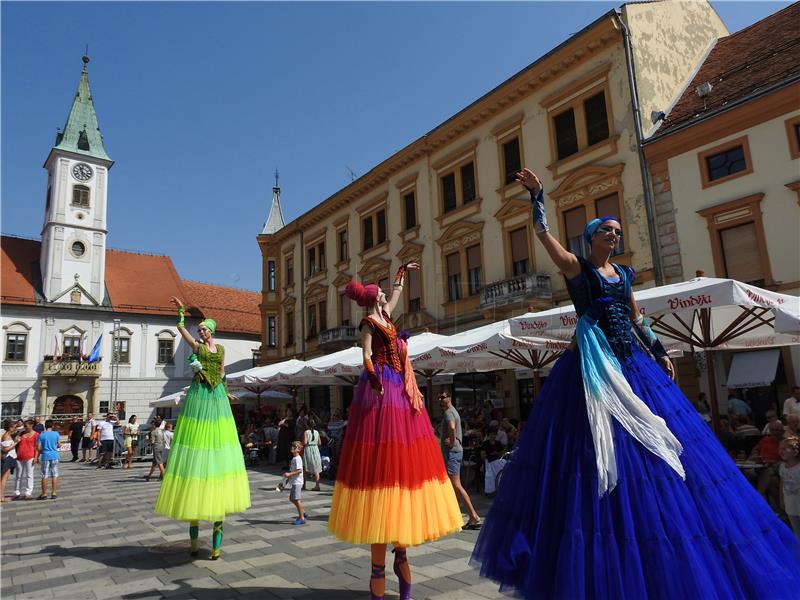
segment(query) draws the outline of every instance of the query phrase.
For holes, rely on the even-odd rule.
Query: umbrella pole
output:
[[[704,357],[706,364],[708,375],[710,403],[712,422],[712,428],[715,434],[718,434],[720,429],[720,417],[718,403],[717,384],[716,379],[714,357],[710,350],[704,350]]]
[[[534,400],[538,395],[541,388],[541,375],[538,369],[534,369],[533,374],[533,392]]]

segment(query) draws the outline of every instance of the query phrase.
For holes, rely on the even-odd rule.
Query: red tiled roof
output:
[[[198,308],[206,318],[211,318],[216,321],[218,331],[247,333],[261,335],[261,318],[260,305],[262,298],[260,293],[240,289],[184,280],[183,285],[187,292],[186,302],[191,306]]]
[[[36,305],[36,300],[34,281],[34,264],[39,262],[41,245],[39,241],[7,236],[2,236],[2,242],[0,246],[2,257],[0,261],[0,294],[4,304],[17,304]]]
[[[159,314],[173,314],[177,311],[170,301],[172,296],[182,297],[186,296],[186,292],[170,258],[162,255],[151,255],[115,250],[106,250],[106,286],[111,304],[116,311],[130,313]]]
[[[256,335],[261,334],[260,293],[184,280],[178,275],[169,256],[141,254],[116,250],[106,250],[106,287],[113,310],[121,313],[174,315],[176,311],[169,299],[174,296],[181,298],[187,305],[192,313],[216,319],[219,332],[246,333]],[[35,289],[39,282],[38,264],[41,245],[39,241],[2,235],[2,259],[0,266],[0,296],[4,305],[36,305]]]
[[[694,78],[664,121],[656,135],[661,135],[679,126],[759,92],[771,86],[800,75],[800,1],[732,35],[719,39]],[[696,87],[705,82],[711,83],[713,88],[705,98],[698,97]]]

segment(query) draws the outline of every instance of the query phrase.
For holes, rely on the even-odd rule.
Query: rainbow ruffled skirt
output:
[[[212,390],[207,385],[196,381],[190,387],[177,422],[166,470],[154,512],[182,521],[201,520],[214,522],[223,520],[226,514],[241,512],[250,507],[250,495],[249,484],[234,420],[224,386],[220,384]]]
[[[341,455],[328,526],[329,531],[342,540],[357,544],[392,544],[411,546],[434,540],[461,529],[463,522],[452,485],[447,475],[438,441],[435,436],[426,410],[415,414],[404,391],[402,376],[386,366],[382,366],[381,378],[384,388],[383,397],[374,393],[365,374],[360,378],[351,408]]]

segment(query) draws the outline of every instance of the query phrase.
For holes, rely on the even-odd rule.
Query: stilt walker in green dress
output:
[[[156,512],[178,520],[188,521],[192,556],[198,556],[199,520],[212,522],[212,560],[219,559],[223,533],[223,523],[225,515],[245,511],[250,505],[249,483],[224,380],[224,347],[214,342],[216,323],[213,319],[205,319],[198,327],[199,341],[195,339],[185,327],[185,308],[179,299],[173,297],[172,301],[178,308],[179,316],[177,327],[182,337],[192,348],[195,354],[190,365],[195,374],[177,421],[168,464],[155,508]]]

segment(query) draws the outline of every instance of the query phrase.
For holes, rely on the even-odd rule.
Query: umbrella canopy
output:
[[[638,291],[634,295],[641,312],[651,320],[651,326],[661,337],[667,350],[680,344],[700,349],[756,348],[796,344],[800,343],[800,298],[769,291],[733,280],[701,277],[684,282]],[[572,336],[578,319],[572,305],[509,319],[512,334],[520,336],[538,335],[549,338],[566,339]]]
[[[283,382],[287,376],[295,373],[304,367],[306,362],[295,359],[291,359],[286,361],[275,363],[238,372],[227,376],[227,381],[229,385],[236,385],[241,387],[254,384],[262,384],[268,382],[278,385],[286,385]]]

